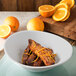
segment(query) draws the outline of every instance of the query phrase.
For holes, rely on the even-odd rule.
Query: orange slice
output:
[[[70,12],[69,10],[67,16],[61,21],[66,21],[69,17],[70,16]]]
[[[68,10],[65,8],[60,8],[58,9],[57,9],[53,16],[53,19],[56,21],[61,21],[67,16]]]
[[[65,3],[71,8],[74,6],[75,2],[74,0],[63,0],[59,3]]]
[[[11,34],[11,30],[10,26],[6,25],[1,25],[0,28],[0,37],[2,38],[6,38]]]
[[[55,7],[51,5],[43,5],[38,8],[39,12],[41,15],[41,16],[45,17],[49,17],[52,16],[55,11]]]
[[[63,8],[69,9],[68,5],[65,3],[60,3],[56,5],[55,6],[56,9]]]

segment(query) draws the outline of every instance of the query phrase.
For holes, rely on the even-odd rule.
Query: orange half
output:
[[[10,26],[6,25],[1,25],[0,28],[0,37],[2,38],[6,38],[11,34],[11,30]]]
[[[44,17],[48,17],[52,16],[55,11],[55,7],[51,5],[41,5],[38,9],[40,14],[42,14],[40,15]]]

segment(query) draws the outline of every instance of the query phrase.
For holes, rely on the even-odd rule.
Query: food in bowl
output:
[[[28,40],[28,45],[23,54],[22,59],[22,64],[33,66],[46,66],[55,64],[55,58],[56,54],[54,54],[52,49],[41,46],[40,44],[31,39]]]
[[[4,46],[4,50],[6,54],[13,63],[14,64],[16,64],[21,67],[28,71],[35,72],[40,72],[49,70],[61,65],[62,64],[63,64],[71,58],[73,50],[72,47],[67,41],[60,37],[56,35],[50,33],[37,31],[22,31],[18,32],[10,36],[6,41]],[[22,58],[25,48],[27,48],[28,44],[28,40],[31,39],[32,39],[39,43],[43,46],[48,48],[52,48],[53,49],[53,53],[57,54],[55,58],[55,63],[54,65],[44,66],[31,66],[22,64]]]

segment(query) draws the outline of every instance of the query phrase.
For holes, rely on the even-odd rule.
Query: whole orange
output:
[[[19,26],[19,22],[17,18],[12,16],[7,17],[4,21],[4,24],[7,25],[8,25],[12,28],[11,29],[13,32],[18,30]]]
[[[39,31],[43,31],[44,29],[44,24],[42,20],[38,18],[34,18],[30,20],[27,24],[27,30]]]

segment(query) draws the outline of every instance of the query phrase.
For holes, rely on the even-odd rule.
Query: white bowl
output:
[[[6,41],[4,48],[5,53],[6,53],[11,60],[13,60],[14,63],[19,64],[19,66],[20,66],[30,71],[37,72],[45,71],[53,68],[62,64],[68,60],[72,55],[72,47],[67,41],[60,37],[56,35],[49,33],[37,31],[20,31],[22,32],[18,32],[10,36]],[[48,66],[44,66],[38,67],[25,65],[21,64],[21,59],[24,51],[28,44],[28,39],[32,39],[39,43],[43,46],[45,47],[52,48],[54,53],[58,54],[57,55],[56,59],[56,63],[53,65]]]

